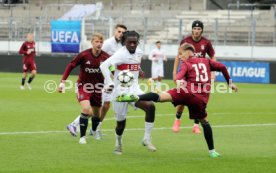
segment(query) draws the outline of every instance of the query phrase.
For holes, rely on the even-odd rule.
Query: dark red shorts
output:
[[[36,66],[35,62],[23,62],[23,72],[26,72],[36,70]]]
[[[167,92],[171,95],[173,102],[171,103],[175,105],[173,106],[181,105],[185,105],[188,107],[189,111],[189,115],[190,119],[202,119],[206,117],[207,117],[207,115],[206,108],[207,104],[193,94],[184,92],[184,90],[175,88],[168,91]]]
[[[102,95],[103,94],[92,91],[88,91],[83,88],[83,86],[78,86],[78,90],[77,97],[78,101],[80,102],[84,100],[89,100],[91,105],[92,106],[101,107],[102,105]]]

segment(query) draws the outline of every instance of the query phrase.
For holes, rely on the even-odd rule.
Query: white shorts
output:
[[[159,77],[164,77],[164,73],[163,62],[162,64],[158,63],[154,63],[152,64],[152,68],[151,75],[152,73],[152,78],[155,79]]]
[[[121,121],[125,120],[128,112],[128,105],[130,105],[135,109],[136,109],[135,104],[135,102],[128,102],[130,103],[124,102],[119,102],[113,101],[113,110],[115,114],[116,121]],[[141,88],[137,85],[134,85],[136,86],[126,89],[116,89],[112,94],[114,99],[115,97],[123,93],[133,94],[140,95],[145,93],[140,89]]]
[[[112,101],[112,97],[111,93],[107,93],[103,91],[102,94],[102,105],[106,102],[111,102]]]

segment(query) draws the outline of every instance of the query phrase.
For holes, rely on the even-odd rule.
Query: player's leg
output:
[[[110,101],[106,101],[106,103],[105,101],[100,111],[100,120],[102,123],[110,107]]]
[[[208,146],[209,152],[210,157],[218,157],[221,155],[215,151],[213,139],[212,129],[210,124],[207,119],[206,104],[206,103],[195,97],[192,97],[189,101],[188,108],[189,106],[189,113],[190,119],[199,119],[201,124],[203,128],[204,134],[205,139]]]
[[[133,94],[127,95],[129,94],[123,94],[116,97],[116,101],[119,102],[130,102],[145,101],[162,102],[170,102],[172,101],[172,97],[169,93],[165,92],[158,94],[153,92],[149,92],[149,93],[138,95]]]
[[[163,66],[162,65],[158,65],[158,67],[156,71],[157,75],[156,84],[156,90],[159,94],[161,91],[161,84],[163,76],[164,76],[163,71]]]
[[[150,90],[151,92],[155,92],[156,91],[156,87],[157,83],[156,84],[158,77],[158,76],[156,64],[152,64],[151,73],[151,77],[148,82],[149,86],[150,86]]]
[[[154,102],[148,101],[139,101],[135,103],[135,106],[145,111],[146,116],[145,117],[145,128],[144,137],[142,141],[142,144],[147,147],[149,151],[156,151],[156,147],[151,143],[151,133],[154,126],[155,112],[155,107],[153,103]]]
[[[81,114],[77,116],[71,123],[67,125],[67,129],[70,133],[72,136],[76,137],[77,135],[77,127],[79,127],[80,122],[80,118]],[[92,108],[90,108],[89,112],[89,116],[92,116],[93,114]]]
[[[122,155],[122,140],[123,134],[126,124],[126,117],[128,109],[128,103],[125,103],[113,102],[113,109],[115,114],[116,120],[116,125],[115,129],[116,141],[115,145],[114,154],[121,155]]]
[[[210,124],[207,119],[208,118],[204,118],[199,120],[203,128],[204,134],[205,139],[208,146],[209,152],[209,156],[214,158],[216,157],[220,157],[220,154],[215,151],[213,137],[212,129]]]
[[[95,137],[99,140],[100,140],[102,136],[102,132],[101,132],[103,121],[110,107],[110,102],[108,101],[106,102],[104,102],[100,110],[100,121],[96,130],[97,137]],[[93,135],[93,131],[91,127],[90,131],[90,135]]]
[[[37,73],[36,68],[36,67],[35,63],[31,63],[30,66],[31,71],[31,75],[28,80],[27,85],[28,89],[31,90],[32,89],[30,83],[31,85],[31,83],[35,77]]]
[[[177,132],[176,133],[180,131],[181,117],[184,109],[184,105],[180,105],[176,106],[176,118],[175,120],[172,128],[173,132]]]
[[[81,102],[80,100],[81,111],[80,120],[79,125],[80,123],[80,138],[79,143],[82,144],[86,144],[86,132],[88,124],[88,120],[91,107],[90,105],[90,101],[88,100],[82,100]]]
[[[201,132],[199,125],[199,121],[200,122],[197,118],[196,120],[195,118],[193,128],[192,127],[192,132],[195,134],[200,134]]]
[[[25,81],[27,77],[27,73],[25,70],[22,75],[21,84],[20,89],[23,90],[25,89],[24,84],[25,86]]]
[[[92,125],[92,132],[94,136],[94,137],[96,140],[100,140],[101,138],[99,134],[98,135],[96,131],[97,129],[97,128],[100,122],[100,111],[101,107],[96,106],[92,106],[93,114],[91,119]]]
[[[110,107],[110,102],[112,99],[112,98],[111,94],[104,92],[102,94],[102,100],[103,104],[100,110],[100,122],[97,128],[97,133],[101,139],[102,133],[101,135],[101,130],[103,122],[104,119]],[[90,129],[90,133],[91,135],[93,134],[92,129]]]

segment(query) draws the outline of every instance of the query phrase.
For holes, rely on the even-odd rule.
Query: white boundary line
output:
[[[239,115],[260,115],[258,114],[265,115],[275,115],[276,117],[276,113],[274,112],[267,112],[263,113],[253,112],[247,112],[233,113],[227,112],[229,113],[221,113],[215,112],[213,113],[208,113],[209,116],[209,114],[212,115],[234,115],[232,114]],[[134,115],[132,116],[127,116],[127,119],[139,118],[143,118],[146,116],[144,115]],[[175,116],[175,114],[156,114],[156,117],[171,116]],[[108,121],[115,120],[115,117],[111,118],[105,118],[104,121]],[[189,115],[185,112],[183,116],[187,116],[186,115],[187,114],[188,117]]]
[[[31,131],[27,131],[23,132],[0,132],[0,135],[16,135],[33,134],[43,134],[60,133],[68,133],[68,131]],[[248,124],[230,125],[214,125],[211,127],[216,128],[226,128],[243,127],[253,127],[270,126],[276,126],[276,123],[272,123],[268,124]],[[143,128],[129,128],[131,129],[126,129],[126,131],[142,131],[145,129]],[[157,127],[159,128],[154,128],[154,130],[169,130],[172,128],[170,127]],[[115,130],[113,129],[104,129],[101,131],[106,132],[112,132]],[[185,127],[181,127],[181,129],[187,129],[192,128],[192,126],[189,126]]]

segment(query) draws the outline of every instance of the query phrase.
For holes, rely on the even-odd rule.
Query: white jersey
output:
[[[112,55],[118,50],[122,47],[122,46],[121,42],[117,42],[114,36],[112,37],[108,38],[110,39],[105,40],[103,44],[102,49],[104,51],[110,55]]]
[[[161,49],[156,48],[152,50],[149,55],[149,59],[152,60],[154,66],[155,63],[156,64],[163,64],[163,62],[166,58],[165,54],[162,49]]]
[[[113,108],[116,118],[117,121],[123,121],[126,117],[128,110],[128,104],[131,104],[133,106],[136,104],[133,102],[129,103],[123,102],[117,102],[113,100],[119,95],[124,93],[133,94],[139,95],[144,93],[140,88],[138,84],[139,71],[142,57],[143,55],[143,51],[138,48],[137,48],[135,53],[134,54],[130,54],[126,47],[124,45],[122,48],[118,50],[115,54],[102,63],[100,67],[102,72],[108,83],[109,84],[113,82],[110,76],[111,73],[108,68],[113,65],[115,66],[114,81],[115,87],[112,93],[113,107]],[[120,83],[117,79],[117,76],[119,72],[127,69],[131,71],[129,72],[132,72],[134,76],[134,81],[132,86],[130,87],[122,87],[121,88]]]
[[[109,54],[109,55],[113,55],[115,52],[121,48],[122,48],[122,44],[121,43],[116,41],[115,37],[114,36],[104,41],[102,48],[102,50]],[[103,92],[102,95],[102,100],[103,104],[105,102],[110,102],[112,99],[112,97],[110,93]],[[104,83],[107,84],[107,81],[105,77],[104,79]]]
[[[110,57],[105,61],[102,63],[100,67],[105,79],[107,80],[107,83],[111,83],[113,82],[110,76],[110,72],[108,69],[111,65],[115,66],[114,80],[115,86],[115,87],[119,85],[120,85],[120,83],[117,79],[117,76],[120,71],[128,69],[129,71],[133,73],[134,77],[134,80],[133,85],[138,85],[139,70],[140,68],[141,61],[143,54],[142,50],[138,48],[137,48],[135,53],[134,54],[130,54],[126,47],[124,45],[122,48],[118,50],[115,54]]]

